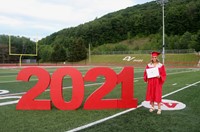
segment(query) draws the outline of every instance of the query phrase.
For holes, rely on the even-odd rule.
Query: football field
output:
[[[134,68],[134,98],[138,99],[138,109],[118,109],[96,110],[84,110],[83,108],[84,102],[83,102],[80,108],[76,110],[68,110],[66,111],[57,109],[52,103],[51,110],[35,110],[37,111],[29,110],[16,110],[16,105],[20,97],[22,96],[38,82],[37,78],[33,76],[31,77],[29,82],[16,81],[16,78],[21,68],[15,67],[8,68],[0,68],[0,125],[1,123],[0,132],[11,132],[15,131],[24,132],[54,132],[77,131],[89,131],[93,132],[100,131],[153,131],[177,131],[181,132],[186,131],[194,132],[199,131],[200,117],[200,69],[196,68],[166,68],[167,72],[167,79],[163,87],[163,99],[166,99],[179,101],[185,104],[187,108],[180,110],[175,110],[165,111],[163,110],[161,115],[157,115],[156,112],[150,113],[147,108],[144,107],[140,104],[145,100],[146,88],[146,84],[143,80],[143,75],[144,69],[140,68]],[[95,82],[85,82],[84,97],[84,101],[95,91],[97,89],[105,82],[105,78],[103,76],[99,76]],[[63,96],[66,101],[70,101],[72,96],[72,79],[67,75],[63,80]],[[103,99],[117,99],[121,98],[121,85],[119,84],[108,94]],[[48,89],[37,97],[37,99],[50,99],[49,87]],[[89,69],[94,68],[89,66],[82,67],[76,66],[75,68],[79,70],[82,74],[84,76]],[[61,67],[43,67],[51,74]],[[123,68],[124,67],[114,67],[111,67],[118,75]]]

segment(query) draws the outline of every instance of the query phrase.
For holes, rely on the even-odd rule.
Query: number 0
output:
[[[80,107],[81,104],[83,100],[84,96],[84,85],[83,78],[80,72],[74,68],[66,67],[68,68],[61,68],[56,71],[53,73],[51,82],[50,87],[50,95],[53,103],[58,109],[63,110],[74,110]],[[72,98],[70,102],[66,102],[63,97],[62,92],[63,87],[62,84],[64,76],[65,76],[67,75],[71,76],[72,80]]]

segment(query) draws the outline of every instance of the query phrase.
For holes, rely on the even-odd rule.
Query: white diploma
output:
[[[155,77],[160,76],[159,73],[159,71],[157,67],[153,68],[146,69],[147,74],[147,78],[151,78]]]

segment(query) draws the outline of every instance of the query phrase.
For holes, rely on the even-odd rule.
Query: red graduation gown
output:
[[[162,86],[164,82],[166,79],[166,75],[165,66],[163,64],[159,63],[155,66],[157,67],[158,67],[160,76],[160,78],[156,78],[158,77],[148,79],[147,76],[146,69],[151,68],[155,67],[154,66],[152,63],[149,63],[146,67],[144,73],[144,81],[148,83],[147,86],[146,97],[146,101],[155,102],[160,103],[162,98]]]

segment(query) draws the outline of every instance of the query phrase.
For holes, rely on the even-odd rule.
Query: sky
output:
[[[130,7],[135,5],[153,1],[154,0],[0,0],[0,35],[4,34],[6,35],[23,36],[29,38],[34,41],[40,40],[40,39],[50,35],[55,32],[56,32],[65,28],[74,27],[87,22],[94,20],[95,18],[99,18],[109,13]]]

